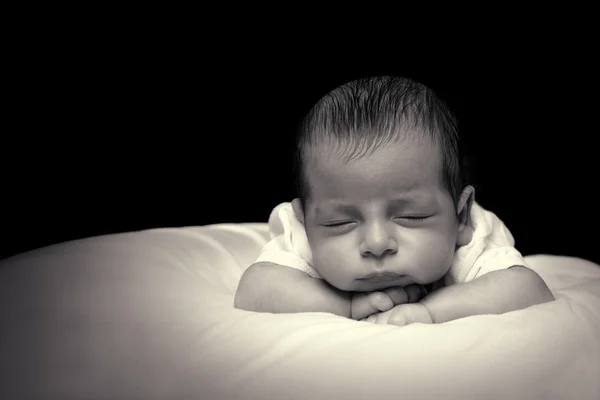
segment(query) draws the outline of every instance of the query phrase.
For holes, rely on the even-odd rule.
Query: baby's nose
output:
[[[364,256],[369,256],[382,257],[387,254],[394,254],[398,251],[397,243],[393,235],[389,233],[383,224],[378,224],[365,228],[364,236],[360,246],[360,253]]]

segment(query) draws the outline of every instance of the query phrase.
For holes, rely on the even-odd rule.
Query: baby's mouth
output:
[[[361,278],[357,279],[360,281],[379,282],[385,282],[397,280],[403,277],[403,275],[395,274],[397,273],[387,272],[374,272],[376,273],[371,273],[366,275]]]

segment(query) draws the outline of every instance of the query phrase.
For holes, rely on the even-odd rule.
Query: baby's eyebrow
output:
[[[328,201],[319,206],[315,207],[315,214],[318,215],[321,213],[328,211],[337,211],[341,212],[348,213],[355,211],[356,207],[350,204],[344,202],[336,201]]]
[[[435,197],[425,194],[417,194],[413,195],[405,196],[395,198],[389,202],[393,206],[415,205],[430,204],[435,203]]]

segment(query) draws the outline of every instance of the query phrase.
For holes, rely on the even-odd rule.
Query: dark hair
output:
[[[426,135],[441,148],[442,161],[441,179],[456,205],[461,193],[467,182],[456,118],[444,102],[431,89],[420,83],[403,77],[379,76],[355,80],[338,87],[325,95],[312,107],[300,125],[296,144],[295,175],[297,189],[303,208],[310,195],[305,173],[305,166],[314,150],[325,142],[335,145],[340,156],[349,160],[368,155],[401,136],[412,134]]]

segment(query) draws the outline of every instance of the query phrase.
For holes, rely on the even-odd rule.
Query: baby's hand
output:
[[[368,322],[379,324],[387,324],[401,326],[407,325],[413,323],[417,323],[432,324],[433,322],[432,318],[428,310],[424,304],[419,302],[415,303],[398,305],[391,310],[370,315],[370,316],[361,320]]]
[[[381,291],[371,292],[357,292],[353,294],[351,308],[352,319],[361,320],[373,314],[387,311],[398,305],[408,303],[413,303],[418,301],[426,295],[426,291],[422,285],[415,284],[403,288],[399,286],[385,289]]]

